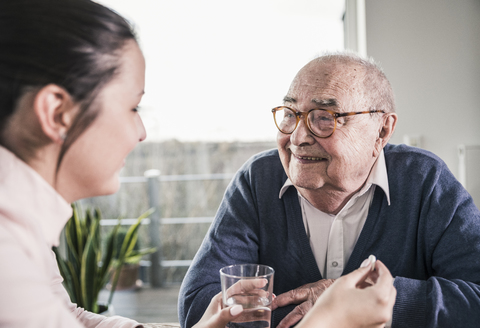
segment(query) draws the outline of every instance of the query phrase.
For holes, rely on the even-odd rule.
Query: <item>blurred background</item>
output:
[[[306,63],[323,52],[349,49],[374,58],[380,63],[392,84],[396,97],[399,122],[391,143],[405,143],[432,151],[444,160],[454,175],[466,186],[478,204],[480,200],[480,127],[480,0],[464,0],[385,1],[377,0],[254,0],[235,1],[209,0],[158,1],[150,0],[100,0],[99,2],[122,14],[134,24],[147,61],[146,93],[140,105],[140,112],[149,136],[129,156],[122,174],[122,188],[115,195],[82,200],[81,207],[99,206],[104,218],[104,228],[108,230],[118,217],[135,218],[154,204],[158,209],[150,221],[160,224],[142,226],[140,242],[146,246],[157,242],[160,252],[153,255],[159,262],[159,270],[152,279],[151,258],[147,256],[141,263],[138,276],[144,282],[139,294],[146,293],[145,288],[158,287],[161,295],[171,295],[167,302],[174,303],[178,287],[209,226],[232,175],[253,154],[275,147],[276,129],[269,109],[279,105],[297,71]],[[131,305],[116,304],[117,314],[129,316],[144,322],[176,321],[175,307],[161,308],[159,304],[161,296],[152,296],[153,300],[142,303],[137,290],[134,294],[117,294],[114,300],[122,300]],[[156,191],[152,193],[148,181],[154,181]]]
[[[172,139],[183,141],[257,141],[274,140],[276,132],[269,109],[281,104],[290,82],[301,66],[325,50],[343,50],[343,24],[344,2],[340,0],[321,1],[313,0],[250,0],[236,1],[214,0],[197,1],[193,0],[167,1],[139,0],[102,0],[98,1],[116,10],[135,25],[147,63],[146,93],[140,105],[150,142]]]

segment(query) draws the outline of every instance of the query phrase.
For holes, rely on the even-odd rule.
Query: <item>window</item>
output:
[[[325,50],[343,50],[343,24],[344,0],[245,0],[241,1],[207,0],[162,1],[142,0],[134,1],[102,0],[98,2],[114,9],[135,24],[147,62],[146,91],[140,111],[147,129],[148,141],[157,141],[174,138],[181,141],[263,141],[274,140],[277,132],[269,110],[281,104],[290,83],[298,70],[311,59]],[[185,118],[176,119],[174,113],[184,112]]]

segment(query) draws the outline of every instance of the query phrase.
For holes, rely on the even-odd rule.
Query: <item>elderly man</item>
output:
[[[212,297],[220,291],[219,268],[236,263],[262,263],[275,268],[274,292],[277,296],[273,304],[272,326],[287,327],[296,324],[311,307],[320,294],[337,278],[356,269],[363,260],[373,253],[387,265],[395,279],[397,297],[390,326],[395,327],[477,327],[480,320],[480,233],[480,214],[469,195],[439,158],[427,151],[402,145],[394,146],[387,143],[393,133],[397,120],[391,86],[382,71],[371,61],[349,54],[331,54],[315,59],[302,68],[293,81],[282,106],[272,109],[279,132],[277,137],[278,149],[264,152],[253,157],[239,170],[226,192],[213,224],[183,282],[179,302],[179,314],[182,327],[190,327],[200,318]]]

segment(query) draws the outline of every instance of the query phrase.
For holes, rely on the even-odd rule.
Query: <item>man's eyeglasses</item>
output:
[[[302,117],[303,117],[306,125],[310,131],[316,136],[322,138],[328,138],[334,133],[337,123],[337,118],[362,114],[373,113],[386,113],[382,110],[378,110],[355,112],[337,113],[333,111],[325,109],[312,109],[305,113],[296,111],[286,106],[280,106],[272,109],[275,123],[280,132],[287,134],[293,133]]]

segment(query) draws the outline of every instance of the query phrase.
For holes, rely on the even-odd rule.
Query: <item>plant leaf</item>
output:
[[[126,235],[121,248],[120,254],[118,254],[118,259],[115,272],[113,276],[114,277],[109,297],[107,304],[110,305],[113,298],[113,294],[115,290],[117,284],[121,269],[122,265],[124,264],[127,253],[129,251],[131,252],[137,240],[138,236],[138,230],[143,219],[147,217],[153,213],[155,209],[151,208],[138,217],[137,221],[129,228]]]
[[[72,295],[71,293],[70,295],[71,301],[81,307],[84,307],[84,304],[82,296],[80,283],[79,276],[78,272],[80,271],[74,267],[71,262],[66,262],[69,274],[73,283]]]
[[[53,247],[52,249],[55,255],[58,266],[60,273],[63,278],[63,284],[73,303],[72,296],[74,299],[74,283],[72,280],[72,275],[69,274],[69,269],[66,262],[65,261],[61,256],[59,252],[57,247]]]
[[[100,280],[99,285],[100,289],[105,286],[109,278],[111,269],[113,265],[113,261],[116,251],[115,247],[117,235],[121,225],[121,222],[119,222],[108,235],[107,240],[106,248],[104,257],[102,260],[102,266],[99,273]]]
[[[77,205],[75,204],[73,208],[73,222],[75,226],[74,231],[76,235],[77,246],[74,248],[76,251],[79,262],[83,255],[84,246],[87,233],[85,230],[84,225],[82,221],[79,216]]]
[[[77,262],[79,259],[79,250],[78,252],[79,246],[78,235],[77,233],[78,225],[76,221],[79,217],[75,218],[76,205],[72,204],[73,214],[69,221],[67,223],[65,229],[65,235],[67,243],[68,254],[66,258],[71,257],[69,255],[73,256],[73,257]]]
[[[98,310],[98,304],[96,304],[97,295],[95,289],[95,279],[97,272],[98,265],[97,260],[97,254],[99,250],[98,243],[98,221],[93,221],[91,229],[85,245],[85,249],[83,253],[80,279],[82,296],[84,303],[84,308],[89,311],[96,313]]]

